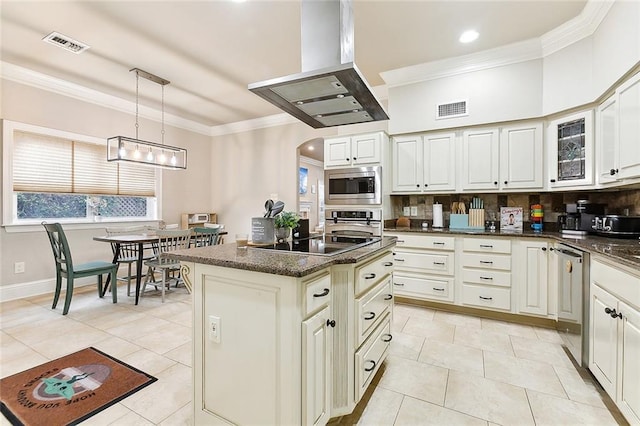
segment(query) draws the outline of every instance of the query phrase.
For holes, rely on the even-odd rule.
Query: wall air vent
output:
[[[86,50],[90,48],[90,46],[84,43],[80,42],[62,34],[56,32],[52,32],[42,39],[42,40],[46,42],[62,48],[75,54],[79,54]]]
[[[466,116],[468,115],[467,100],[462,100],[464,101],[460,101],[443,104],[438,104],[436,107],[436,119],[442,119]]]

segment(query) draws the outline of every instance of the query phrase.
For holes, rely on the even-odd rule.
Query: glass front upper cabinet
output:
[[[594,181],[593,126],[593,112],[589,110],[554,120],[550,122],[548,128],[549,156],[548,160],[549,168],[549,188],[555,188],[593,185]]]

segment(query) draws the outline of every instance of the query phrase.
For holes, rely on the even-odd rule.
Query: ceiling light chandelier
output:
[[[164,86],[170,83],[169,81],[144,71],[137,68],[134,68],[129,71],[136,71],[136,106],[135,139],[123,136],[115,136],[107,139],[107,161],[124,161],[171,169],[186,169],[187,165],[187,150],[182,148],[169,146],[164,144]],[[138,138],[139,122],[139,78],[142,77],[161,85],[162,89],[162,115],[161,144],[141,140]]]

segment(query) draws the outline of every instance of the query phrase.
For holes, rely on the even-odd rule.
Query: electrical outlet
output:
[[[417,206],[411,206],[410,209],[410,216],[417,216]]]
[[[221,321],[220,317],[209,315],[209,340],[215,343],[220,343],[221,335]]]
[[[15,262],[14,265],[14,273],[16,274],[20,274],[25,272],[25,262]]]
[[[406,216],[410,216],[410,207],[404,207],[403,210],[403,215]]]

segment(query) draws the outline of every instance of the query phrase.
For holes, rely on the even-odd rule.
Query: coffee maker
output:
[[[594,232],[595,217],[604,215],[606,205],[603,204],[591,203],[587,200],[579,200],[575,203],[566,205],[566,214],[558,216],[558,228],[562,234],[571,234],[584,235],[590,232]]]

